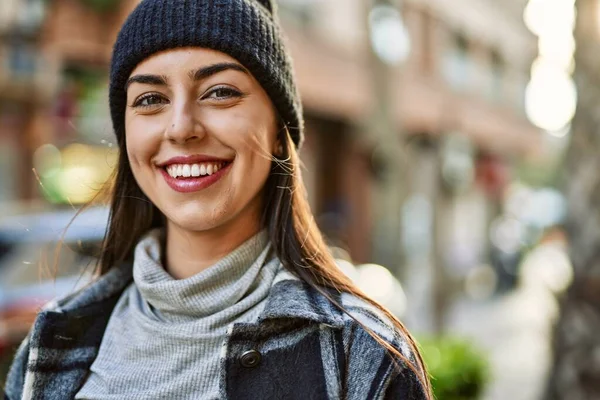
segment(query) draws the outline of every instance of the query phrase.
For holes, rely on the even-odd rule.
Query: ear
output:
[[[276,7],[275,0],[256,0],[259,4],[263,5],[270,13],[274,15],[276,11]]]

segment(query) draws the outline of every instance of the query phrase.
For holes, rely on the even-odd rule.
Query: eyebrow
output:
[[[242,72],[246,74],[250,75],[247,69],[241,65],[237,63],[227,62],[223,62],[202,67],[196,70],[192,70],[189,74],[190,78],[196,81],[202,80],[207,78],[218,73],[228,70],[234,70]]]
[[[152,75],[146,74],[140,74],[142,75],[137,75],[130,77],[127,81],[125,85],[125,91],[127,91],[129,87],[132,83],[148,84],[166,86],[167,84],[167,76]]]
[[[188,75],[192,80],[197,81],[203,80],[218,73],[228,70],[234,70],[242,72],[248,75],[250,75],[249,71],[244,67],[238,63],[224,62],[206,66],[189,72]],[[163,75],[140,74],[130,77],[125,84],[125,91],[127,91],[130,85],[133,83],[147,84],[154,85],[166,86],[168,81],[167,77]]]

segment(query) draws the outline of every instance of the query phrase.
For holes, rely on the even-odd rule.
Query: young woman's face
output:
[[[166,51],[145,60],[133,71],[128,82],[125,122],[127,153],[134,177],[145,194],[167,217],[169,225],[190,231],[202,231],[226,229],[257,230],[262,208],[262,190],[270,171],[271,157],[276,147],[277,124],[273,105],[262,87],[240,63],[224,53],[200,48],[186,48]]]

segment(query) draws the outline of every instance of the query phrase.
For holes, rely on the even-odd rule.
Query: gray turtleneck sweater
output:
[[[255,322],[262,310],[268,294],[277,274],[283,271],[277,258],[271,256],[266,231],[259,233],[214,265],[188,279],[176,280],[167,273],[160,262],[160,231],[153,231],[136,246],[133,270],[134,282],[125,290],[112,313],[96,359],[91,367],[90,374],[75,399],[219,399],[220,356],[226,343],[228,327],[235,322]]]

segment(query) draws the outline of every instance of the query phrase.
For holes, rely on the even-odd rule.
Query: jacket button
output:
[[[243,353],[240,358],[240,362],[243,367],[247,368],[251,368],[255,367],[260,363],[261,359],[261,355],[258,351],[254,350],[250,350]]]

